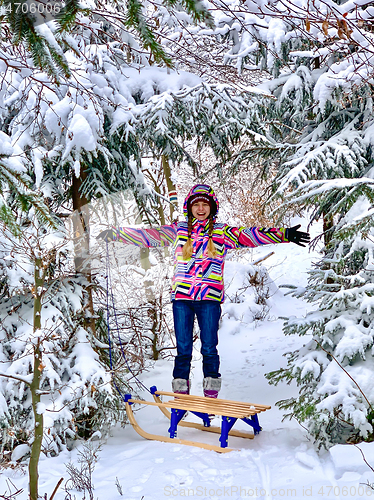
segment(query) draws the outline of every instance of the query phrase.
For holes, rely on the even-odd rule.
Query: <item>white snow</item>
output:
[[[253,321],[253,316],[243,310],[243,304],[253,305],[253,295],[250,290],[242,292],[237,303],[226,302],[223,308],[223,318],[219,346],[223,386],[220,396],[229,399],[271,405],[272,409],[259,416],[263,431],[252,440],[229,438],[229,446],[237,450],[224,454],[192,447],[144,440],[128,425],[114,429],[111,437],[104,442],[93,474],[94,498],[101,500],[122,498],[115,484],[117,478],[126,500],[155,500],[190,497],[208,500],[249,498],[266,499],[290,498],[297,499],[349,498],[353,500],[371,497],[374,492],[364,484],[374,481],[374,475],[363,459],[358,447],[362,450],[369,464],[374,465],[374,444],[362,443],[357,447],[350,445],[336,445],[328,451],[317,453],[303,428],[293,421],[282,421],[282,414],[275,405],[276,401],[298,394],[296,386],[282,384],[277,387],[268,385],[264,374],[286,364],[282,354],[308,343],[309,338],[283,336],[281,316],[304,316],[311,306],[285,293],[287,289],[278,287],[283,284],[292,284],[298,287],[306,286],[307,270],[317,255],[290,243],[271,248],[276,252],[264,262],[273,281],[269,283],[271,293],[269,318],[265,321]],[[50,496],[59,479],[63,476],[64,480],[54,499],[63,500],[67,493],[62,489],[69,477],[65,465],[70,462],[77,463],[80,444],[72,452],[65,450],[55,458],[42,457],[40,463],[40,494]],[[245,272],[251,268],[250,262],[269,254],[269,246],[246,252],[240,259],[226,261],[227,292],[230,296],[242,285]],[[155,384],[159,389],[170,390],[172,360],[162,360],[154,363],[152,368],[139,377],[147,388]],[[144,406],[135,413],[140,425],[149,432],[167,436],[168,421],[156,407]],[[25,489],[16,499],[27,500],[28,478],[24,467],[2,469],[0,479],[0,495],[7,490],[9,478],[19,488]],[[218,435],[182,427],[178,432],[179,438],[218,444]],[[192,394],[202,394],[202,377],[200,353],[195,345],[192,378]],[[18,447],[14,453],[14,460],[21,458],[25,450]],[[71,494],[78,500],[84,499],[84,493],[71,490]],[[249,430],[243,422],[237,422],[235,429]],[[139,395],[151,401],[151,396],[144,391]],[[99,444],[96,435],[93,445]],[[217,416],[213,424],[218,424]]]
[[[36,413],[37,412],[39,414],[44,414],[46,411],[46,405],[44,403],[41,402],[37,403]]]
[[[11,457],[11,461],[14,462],[15,462],[21,459],[27,455],[31,450],[30,446],[27,444],[23,444],[16,446],[13,451]]]

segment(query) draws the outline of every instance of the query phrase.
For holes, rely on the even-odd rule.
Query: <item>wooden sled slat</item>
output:
[[[225,408],[216,406],[212,407],[207,404],[195,404],[191,401],[183,403],[175,400],[166,402],[159,403],[147,401],[133,399],[129,399],[130,403],[142,404],[156,406],[162,406],[167,408],[178,409],[189,411],[195,411],[203,413],[212,413],[218,415],[239,418],[243,418],[252,416],[258,413],[254,410],[246,411],[239,411],[235,412],[230,408],[225,409]]]
[[[233,451],[232,449],[228,448],[222,448],[218,446],[186,440],[175,438],[171,438],[164,436],[159,435],[151,434],[143,430],[139,425],[136,420],[132,410],[131,405],[127,402],[125,402],[126,411],[130,422],[135,431],[142,437],[149,440],[153,440],[170,443],[187,445],[209,450],[215,451],[219,453],[225,453]]]
[[[244,403],[242,405],[239,401],[236,406],[233,401],[225,405],[225,400],[219,400],[218,403],[216,399],[189,395],[176,395],[172,393],[175,397],[173,400],[163,402],[159,399],[155,401],[159,404],[169,405],[167,407],[173,407],[179,409],[185,409],[193,411],[198,411],[220,415],[230,416],[234,416],[238,418],[242,418],[246,416],[251,416],[260,412],[265,411],[265,407],[260,409]],[[182,405],[187,405],[189,408],[182,408]]]
[[[264,409],[261,411],[267,410],[272,408],[268,405],[262,405],[236,401],[217,398],[211,398],[207,398],[203,396],[199,396],[184,394],[177,394],[172,392],[164,391],[160,391],[158,390],[154,393],[157,395],[163,395],[167,396],[176,397],[183,399],[189,400],[191,398],[198,400],[205,401],[209,399],[215,404],[214,402],[228,404],[233,405],[236,407],[242,407],[249,408],[253,407],[257,410]]]
[[[167,402],[176,402],[186,404],[192,404],[198,406],[203,406],[212,409],[219,408],[223,408],[227,410],[231,409],[233,411],[237,413],[242,412],[259,412],[255,407],[240,405],[227,404],[219,402],[217,403],[215,399],[209,398],[196,399],[193,395],[188,399],[177,396],[173,399]]]

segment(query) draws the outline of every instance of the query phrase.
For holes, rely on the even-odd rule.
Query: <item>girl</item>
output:
[[[119,241],[145,247],[172,245],[174,250],[174,272],[171,295],[177,350],[174,365],[172,387],[174,392],[188,394],[190,386],[189,379],[193,345],[193,327],[195,314],[199,324],[204,377],[203,384],[204,396],[216,398],[221,387],[221,375],[219,371],[219,356],[217,351],[219,322],[221,314],[221,304],[224,299],[224,284],[223,280],[224,262],[227,250],[242,247],[253,247],[261,245],[292,242],[302,246],[310,241],[309,233],[298,231],[300,225],[290,228],[257,228],[231,227],[226,224],[216,222],[219,206],[215,193],[209,185],[199,184],[194,186],[186,197],[183,208],[186,221],[149,229],[118,228],[103,231],[98,237],[108,241]]]

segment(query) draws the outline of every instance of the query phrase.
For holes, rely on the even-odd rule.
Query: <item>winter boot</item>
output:
[[[206,397],[213,398],[217,398],[219,392],[221,388],[221,378],[204,377],[203,384],[204,396]]]
[[[221,387],[221,379],[219,378],[205,377],[203,381],[204,398],[205,397],[217,399],[219,391]],[[215,415],[213,414],[208,414],[208,416],[211,421],[214,419]]]
[[[190,381],[185,379],[177,378],[176,378],[172,380],[172,389],[174,393],[181,394],[189,394],[190,392]]]

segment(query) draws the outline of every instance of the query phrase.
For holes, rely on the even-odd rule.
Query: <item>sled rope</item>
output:
[[[137,384],[151,394],[151,392],[138,378],[131,369],[124,351],[123,344],[121,339],[115,303],[112,284],[110,265],[109,253],[109,249],[108,242],[106,242],[106,291],[107,325],[108,338],[109,352],[109,357],[110,369],[113,376],[112,342],[111,336],[110,321],[110,307],[112,307],[121,353],[123,360],[124,360],[129,371],[131,373]],[[124,402],[125,400],[125,396],[120,389],[116,383],[113,377],[113,382],[116,389],[120,395]],[[111,305],[109,304],[111,299]]]

